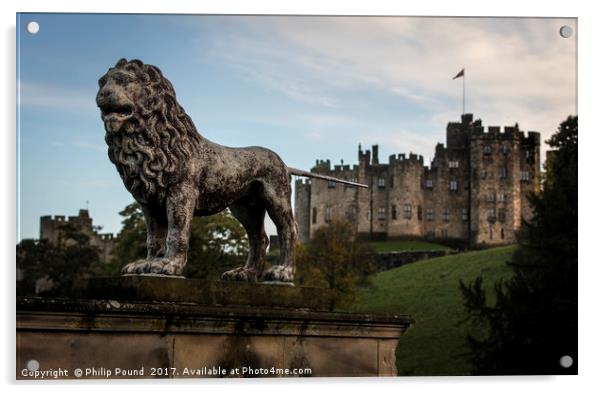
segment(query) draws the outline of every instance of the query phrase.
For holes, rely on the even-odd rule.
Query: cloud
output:
[[[106,153],[107,149],[106,145],[102,143],[100,144],[95,143],[85,140],[80,139],[73,141],[73,145],[79,148],[94,150],[94,151],[99,152]]]
[[[89,188],[110,188],[115,187],[116,183],[115,180],[101,179],[88,179],[90,180],[81,181],[77,184],[82,187]]]
[[[27,82],[21,80],[17,85],[18,87],[20,100],[18,105],[28,107],[41,108],[80,112],[82,109],[89,110],[97,110],[94,98],[96,93],[89,93],[82,90],[70,89],[63,86],[57,86]]]
[[[485,125],[510,125],[517,122],[526,129],[541,131],[545,140],[568,114],[576,114],[576,38],[564,39],[558,35],[558,26],[568,24],[577,27],[574,19],[514,18],[401,18],[313,17],[241,17],[224,20],[229,32],[213,39],[210,56],[270,89],[283,93],[294,100],[322,107],[325,111],[331,108],[352,111],[357,120],[357,105],[365,112],[394,97],[400,97],[410,109],[430,113],[424,126],[439,131],[443,139],[446,122],[458,120],[461,106],[462,81],[451,79],[461,68],[466,68],[466,96],[467,110],[482,118]],[[308,136],[317,131],[315,127],[309,126]],[[403,115],[409,118],[413,116],[411,112]],[[409,145],[416,150],[419,145]]]

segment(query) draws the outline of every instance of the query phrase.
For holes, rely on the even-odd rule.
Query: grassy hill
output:
[[[459,288],[459,279],[467,282],[482,274],[484,287],[491,291],[494,282],[501,278],[510,278],[511,270],[506,264],[516,247],[509,246],[480,251],[476,251],[432,259],[407,265],[374,275],[370,280],[371,286],[361,290],[361,302],[353,306],[353,311],[362,312],[387,312],[411,315],[416,322],[400,340],[397,350],[397,367],[400,375],[470,375],[470,366],[462,354],[468,350],[464,340],[468,332],[478,333],[483,331],[467,322],[459,324],[466,317]]]

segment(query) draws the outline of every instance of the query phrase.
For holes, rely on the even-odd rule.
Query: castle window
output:
[[[505,222],[506,220],[506,209],[502,208],[498,209],[498,217],[500,222]]]
[[[394,220],[396,220],[398,215],[396,205],[391,205],[391,218]]]
[[[357,207],[355,206],[350,206],[347,213],[349,221],[350,220],[355,221],[357,217]]]
[[[501,178],[507,178],[508,174],[508,171],[506,166],[504,166],[501,168],[501,172],[500,174]]]
[[[328,188],[335,188],[336,184],[334,181],[328,181]]]
[[[502,144],[502,152],[505,156],[506,155],[508,154],[510,150],[508,145],[504,144],[503,146]]]
[[[502,241],[504,238],[504,230],[502,227],[501,230],[500,234]]]
[[[492,149],[491,145],[484,145],[483,148],[483,154],[486,155],[491,155],[492,153]]]
[[[445,208],[447,209],[444,209],[442,217],[443,219],[443,221],[448,222],[449,220],[449,209]]]
[[[317,222],[317,208],[313,207],[315,208],[312,208],[312,224],[316,224]]]
[[[378,207],[378,219],[381,220],[385,220],[386,218],[386,209],[384,207],[380,207],[379,209]]]
[[[487,177],[487,171],[485,170],[481,170],[481,179],[486,179]]]
[[[433,188],[433,180],[431,179],[427,179],[426,182],[426,188],[431,189]]]
[[[498,196],[499,201],[502,202],[506,202],[506,194],[504,193],[500,193]]]
[[[449,168],[459,168],[459,162],[456,160],[452,161],[449,161]]]
[[[434,217],[434,213],[433,209],[426,209],[426,220],[429,221],[433,221]]]
[[[458,189],[458,184],[456,180],[451,180],[449,186],[450,191],[457,191]]]
[[[496,210],[495,208],[492,208],[488,209],[488,217],[489,221],[495,221],[496,217]]]
[[[394,178],[392,175],[390,178],[390,188],[393,188],[394,186]]]
[[[487,196],[487,201],[490,202],[495,202],[496,198],[496,195],[494,190],[489,190]]]
[[[528,171],[521,171],[520,174],[520,180],[523,181],[529,181],[530,177],[530,175]]]
[[[412,208],[410,204],[405,204],[404,207],[404,218],[409,219],[411,219],[412,215]]]
[[[422,207],[420,204],[417,208],[417,216],[418,220],[422,220]]]
[[[331,222],[332,220],[332,207],[328,206],[325,211],[325,222]]]
[[[378,187],[381,188],[385,188],[385,179],[383,178],[378,178]]]
[[[526,150],[525,152],[525,156],[526,158],[530,158],[532,154],[533,153],[529,150]]]
[[[356,183],[358,182],[358,179],[356,177],[352,177],[350,181]]]
[[[468,209],[462,209],[462,221],[468,221]]]

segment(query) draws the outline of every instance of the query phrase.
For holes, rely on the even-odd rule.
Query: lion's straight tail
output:
[[[335,182],[353,186],[361,188],[368,188],[367,185],[362,184],[333,177],[319,174],[298,169],[294,168],[288,167],[288,171],[290,175],[293,175],[318,179]]]

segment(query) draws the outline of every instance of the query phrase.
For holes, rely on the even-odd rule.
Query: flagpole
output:
[[[465,88],[466,72],[464,67],[463,69],[464,71],[462,79],[463,79],[463,102],[462,100],[463,106],[462,113],[464,116],[465,112]]]

